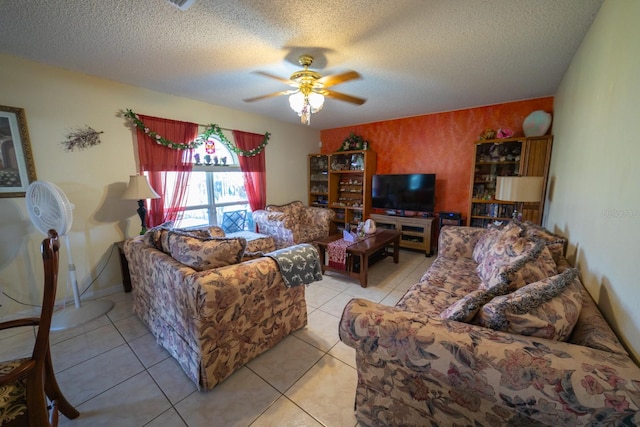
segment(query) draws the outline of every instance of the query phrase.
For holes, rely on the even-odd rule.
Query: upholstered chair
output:
[[[268,205],[265,209],[253,212],[253,218],[259,233],[272,236],[278,249],[302,243],[309,243],[329,235],[330,224],[335,215],[334,211],[330,209],[304,206],[299,200],[283,205]]]

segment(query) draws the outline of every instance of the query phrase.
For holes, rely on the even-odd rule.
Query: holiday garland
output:
[[[127,109],[124,116],[132,121],[133,124],[158,144],[173,149],[178,150],[193,149],[198,147],[208,140],[214,133],[226,147],[230,150],[241,156],[250,157],[258,155],[264,150],[268,143],[271,134],[267,131],[264,136],[264,140],[256,147],[250,150],[244,150],[236,146],[224,136],[220,127],[216,124],[210,124],[205,127],[205,131],[201,134],[193,141],[182,144],[168,140],[157,133],[149,129],[131,109]]]

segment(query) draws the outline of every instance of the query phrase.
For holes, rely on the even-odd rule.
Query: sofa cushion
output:
[[[302,213],[303,203],[300,201],[295,201],[287,204],[281,205],[269,205],[264,209],[270,212],[281,212],[294,217],[295,218],[300,219]]]
[[[161,241],[162,251],[170,255],[169,236],[171,233],[178,234],[185,236],[193,237],[201,240],[208,239],[215,236],[210,235],[208,228],[192,229],[173,229],[166,232],[162,233],[161,237]]]
[[[514,240],[507,239],[508,244],[497,243],[477,266],[476,270],[482,282],[480,288],[487,289],[503,283],[508,283],[511,289],[514,290],[529,284],[557,274],[557,267],[544,241],[527,239],[522,236]]]
[[[555,262],[558,263],[560,259],[564,257],[564,250],[566,243],[566,239],[553,233],[546,229],[529,221],[518,224],[524,229],[524,235],[531,239],[537,239],[545,241],[552,255]]]
[[[475,321],[482,326],[501,331],[555,340],[566,341],[570,335],[578,319],[582,305],[581,284],[576,280],[578,273],[577,269],[572,268],[566,270],[562,273],[525,286],[509,294],[496,297],[482,307],[476,317]]]
[[[474,248],[472,257],[475,262],[479,264],[483,259],[485,255],[489,250],[498,240],[502,232],[501,228],[493,227],[489,227],[483,235],[479,239]]]
[[[483,306],[497,296],[503,295],[509,292],[508,284],[505,283],[488,289],[476,289],[455,302],[444,310],[440,315],[442,319],[453,320],[461,322],[469,323]]]
[[[194,269],[199,271],[222,267],[228,265],[236,264],[241,261],[243,255],[246,247],[246,239],[242,238],[220,238],[216,237],[202,238],[195,237],[189,233],[175,231],[171,230],[168,235],[168,242],[171,256],[178,261]]]
[[[167,222],[151,228],[146,231],[143,237],[143,240],[146,245],[162,251],[168,254],[168,250],[164,251],[162,243],[162,238],[166,238],[168,231],[173,228],[173,221],[167,221]]]

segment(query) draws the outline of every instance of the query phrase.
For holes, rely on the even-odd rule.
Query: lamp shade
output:
[[[517,202],[538,202],[542,199],[543,177],[497,177],[496,193],[495,197],[497,200]]]
[[[144,175],[131,175],[127,190],[123,194],[122,198],[128,200],[133,200],[156,199],[161,197],[150,185],[146,176]]]

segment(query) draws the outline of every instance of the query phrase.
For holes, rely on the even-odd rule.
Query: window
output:
[[[202,225],[223,225],[223,220],[229,216],[231,212],[237,212],[245,217],[244,223],[240,222],[243,230],[253,230],[253,223],[248,199],[244,185],[244,177],[240,168],[236,154],[232,152],[215,137],[211,137],[207,143],[197,149],[194,154],[194,161],[199,159],[200,163],[196,162],[193,167],[188,185],[186,206],[181,219],[177,222],[176,227],[186,227]],[[224,227],[226,232],[239,231],[234,227]],[[168,180],[175,179],[175,174],[168,173]],[[168,188],[174,187],[170,181]]]

